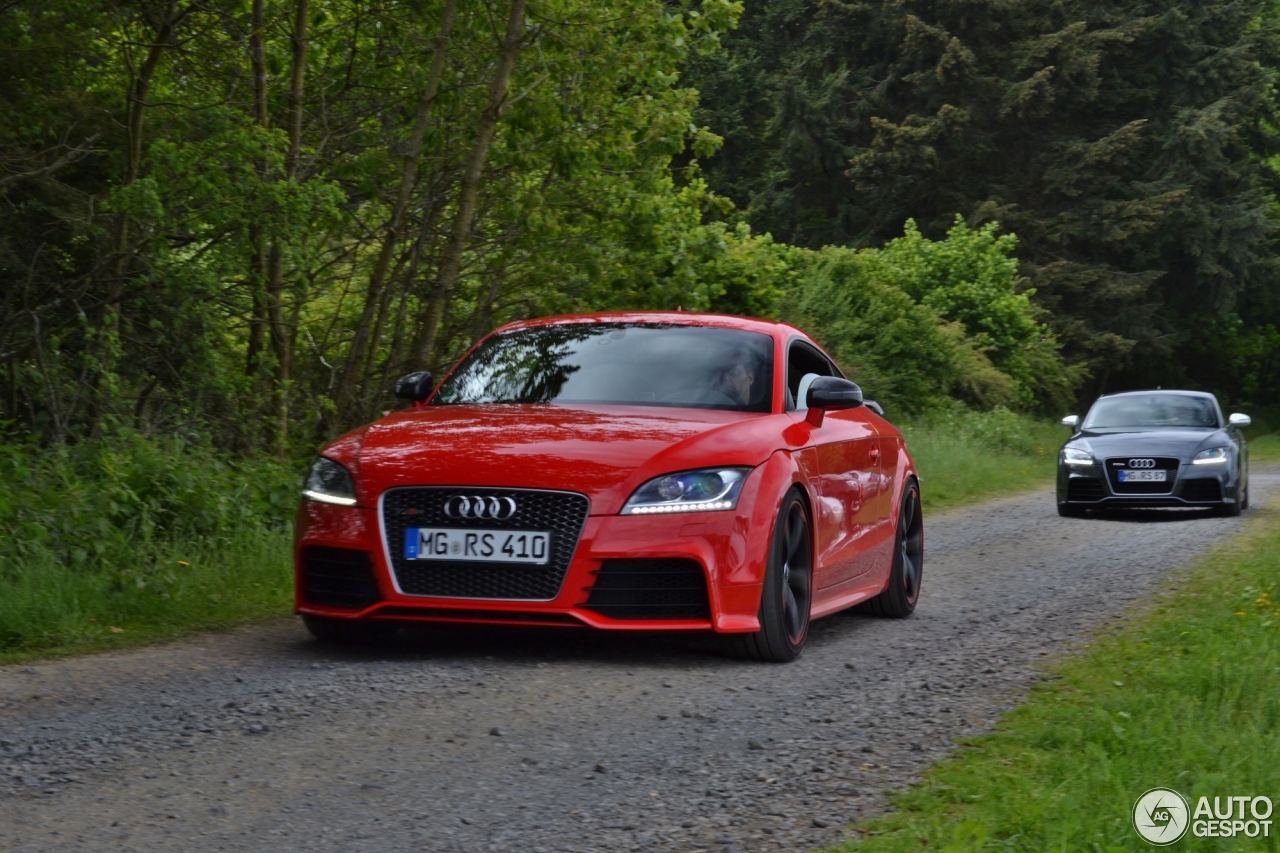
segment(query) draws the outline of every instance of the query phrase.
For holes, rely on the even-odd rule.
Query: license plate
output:
[[[406,531],[404,554],[406,560],[436,560],[546,565],[549,560],[551,533],[518,530],[469,530],[426,528],[411,528]]]
[[[1168,473],[1166,470],[1120,470],[1118,478],[1120,482],[1166,482]]]

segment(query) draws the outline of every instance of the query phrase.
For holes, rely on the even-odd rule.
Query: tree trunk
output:
[[[429,123],[431,109],[439,90],[456,11],[456,0],[446,0],[439,32],[435,41],[432,63],[407,145],[399,188],[378,256],[366,290],[364,306],[354,334],[339,387],[342,398],[338,404],[348,419],[362,407],[362,387],[368,379],[367,363],[373,362],[369,353],[377,347],[380,322],[375,322],[375,315],[380,315],[387,303],[383,292],[417,178],[421,157],[423,140]]]
[[[500,48],[497,66],[490,84],[486,106],[481,116],[476,138],[465,165],[461,180],[456,212],[449,239],[444,251],[434,289],[428,303],[418,356],[419,364],[430,365],[445,308],[459,280],[463,257],[473,228],[477,200],[486,159],[507,98],[510,77],[523,42],[524,19],[527,0],[512,0],[505,36]]]
[[[281,453],[287,448],[289,411],[288,398],[292,376],[293,337],[284,320],[284,249],[277,238],[269,252],[266,293],[269,340],[275,360],[276,382],[274,397],[275,419],[275,444]],[[285,159],[285,180],[296,181],[300,156],[305,87],[307,54],[309,43],[309,0],[296,0],[293,27],[291,35],[292,58],[288,100],[287,126],[290,144]]]
[[[249,326],[250,331],[245,369],[246,375],[253,377],[260,372],[260,361],[264,348],[265,331],[269,321],[267,303],[267,250],[259,225],[255,222],[249,225],[250,244],[253,250],[249,274],[252,296],[252,314]],[[253,82],[255,120],[265,131],[269,126],[264,34],[264,0],[253,0],[250,39],[250,54]],[[268,181],[268,165],[263,161],[259,166],[259,181]]]

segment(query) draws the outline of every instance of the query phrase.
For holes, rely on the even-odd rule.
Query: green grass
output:
[[[950,413],[921,420],[901,427],[921,476],[922,496],[926,510],[937,511],[1051,485],[1055,479],[1057,451],[1070,433],[1058,424],[1005,411],[986,413]]]
[[[1280,434],[1269,434],[1250,440],[1248,445],[1250,464],[1257,463],[1280,461]]]
[[[1261,795],[1280,802],[1280,689],[1280,509],[1262,508],[1244,536],[1196,561],[1187,574],[1146,607],[1134,609],[1119,629],[1094,641],[1083,653],[1058,662],[1024,705],[1006,714],[993,734],[965,741],[954,757],[934,767],[920,784],[895,798],[896,811],[855,827],[861,835],[841,850],[871,853],[894,851],[1143,851],[1151,849],[1131,828],[1129,813],[1139,795],[1154,787],[1171,787],[1186,796],[1194,810],[1199,797]],[[1210,839],[1187,836],[1172,849],[1279,851],[1280,808],[1268,839]]]
[[[0,664],[133,646],[175,637],[197,630],[223,627],[289,613],[292,605],[291,535],[284,531],[254,531],[229,540],[165,546],[148,553],[138,564],[95,570],[73,569],[54,559],[38,559],[0,583]]]

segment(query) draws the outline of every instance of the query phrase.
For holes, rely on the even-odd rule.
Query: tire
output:
[[[1241,515],[1244,508],[1242,501],[1238,496],[1237,500],[1229,504],[1225,503],[1214,507],[1214,515],[1221,517],[1237,517]]]
[[[1086,516],[1086,510],[1084,507],[1074,506],[1067,504],[1058,504],[1057,507],[1059,516],[1067,518],[1081,518]]]
[[[1243,511],[1248,509],[1249,505],[1249,497],[1248,482],[1247,479],[1242,483],[1241,490],[1241,494],[1239,498],[1240,509]]]
[[[798,489],[792,488],[783,500],[771,538],[759,613],[761,628],[757,633],[732,635],[726,638],[729,654],[740,659],[774,662],[790,662],[799,656],[807,639],[810,619],[813,566],[812,526],[809,511]]]
[[[863,604],[862,611],[878,616],[896,618],[904,618],[912,614],[919,599],[923,570],[923,526],[918,483],[911,481],[904,492],[897,527],[894,557],[888,586],[881,594]]]
[[[394,623],[346,619],[305,614],[301,616],[307,629],[318,642],[329,645],[386,645],[393,641],[399,629]]]

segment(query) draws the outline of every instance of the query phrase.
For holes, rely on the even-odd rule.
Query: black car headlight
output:
[[[666,475],[649,481],[636,490],[623,507],[622,514],[640,515],[729,510],[734,509],[750,468],[711,468]]]
[[[1068,465],[1075,466],[1086,466],[1093,465],[1095,461],[1094,457],[1088,452],[1072,448],[1064,448],[1060,457],[1062,462]]]
[[[304,497],[315,501],[353,507],[357,502],[353,479],[349,471],[342,465],[324,457],[318,457],[311,465],[306,476],[302,493]]]
[[[1229,448],[1223,447],[1218,447],[1205,450],[1197,454],[1193,461],[1193,465],[1205,465],[1224,464],[1230,461]]]

